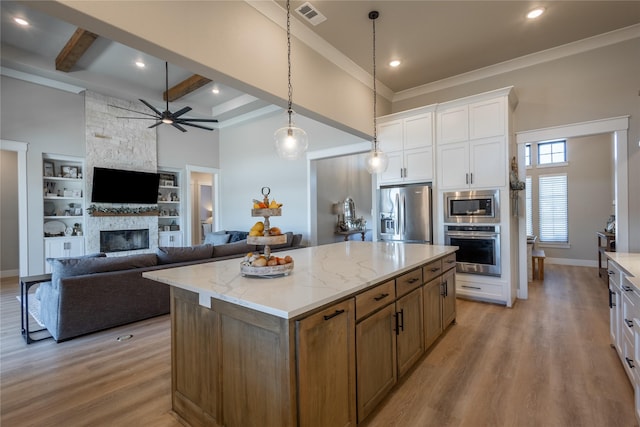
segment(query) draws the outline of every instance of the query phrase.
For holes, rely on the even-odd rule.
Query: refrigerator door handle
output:
[[[395,202],[395,208],[396,220],[394,226],[394,235],[398,235],[400,231],[399,229],[400,225],[400,218],[401,220],[399,209],[400,204],[399,201],[399,197],[400,197],[399,193],[396,193]]]
[[[406,223],[407,219],[406,210],[406,196],[403,195],[402,200],[402,233],[405,237],[406,239]]]

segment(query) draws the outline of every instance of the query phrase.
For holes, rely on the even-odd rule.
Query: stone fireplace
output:
[[[157,172],[157,141],[155,129],[148,129],[146,121],[117,119],[121,112],[114,105],[134,110],[137,106],[130,102],[101,95],[87,90],[85,94],[86,140],[86,156],[85,171],[86,193],[89,197],[86,204],[112,208],[124,207],[106,203],[90,203],[94,167],[100,167],[151,172]],[[158,216],[135,215],[100,216],[86,216],[85,235],[86,253],[102,252],[103,232],[114,232],[113,237],[124,231],[124,237],[140,240],[140,237],[133,237],[129,232],[137,230],[146,230],[147,236],[143,247],[129,243],[121,243],[126,249],[103,251],[119,255],[154,251],[158,244]],[[136,205],[127,205],[128,208],[136,208]],[[114,242],[121,240],[114,237]]]

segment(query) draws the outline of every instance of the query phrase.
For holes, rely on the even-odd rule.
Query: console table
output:
[[[354,234],[361,234],[361,240],[365,242],[365,235],[368,230],[350,230],[346,231],[336,231],[336,234],[339,234],[344,236],[344,241],[348,241],[350,236]]]
[[[21,298],[20,302],[21,306],[21,332],[27,344],[45,339],[51,338],[50,335],[39,338],[32,338],[31,334],[38,332],[45,331],[46,328],[39,329],[34,331],[30,331],[29,324],[29,314],[28,310],[29,304],[28,302],[29,298],[29,289],[33,286],[40,283],[50,281],[51,279],[51,274],[45,274],[39,275],[20,277],[20,292]]]
[[[608,282],[607,266],[606,263],[606,256],[603,256],[605,252],[615,252],[615,233],[612,233],[604,231],[597,231],[598,257],[598,273],[600,278],[605,277]],[[605,264],[603,268],[602,261],[604,257]]]

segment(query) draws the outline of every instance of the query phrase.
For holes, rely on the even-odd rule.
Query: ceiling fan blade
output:
[[[160,120],[158,121],[154,124],[148,127],[149,128],[154,128],[162,124],[163,122]]]
[[[183,118],[178,120],[182,120],[192,122],[209,122],[216,123],[219,121],[216,119],[203,119],[187,118]]]
[[[174,126],[177,124],[194,127],[206,130],[213,131],[214,129],[207,127],[190,123],[186,121],[177,121],[179,122],[174,122]]]
[[[163,114],[149,103],[142,99],[138,99],[143,103],[149,108],[154,111],[157,115],[161,117],[162,115]]]
[[[185,129],[176,122],[174,122],[173,121],[172,126],[178,129],[183,132],[187,132],[187,130]]]
[[[177,111],[172,114],[172,117],[177,118],[182,115],[192,110],[192,108],[188,106],[185,107]]]
[[[109,104],[108,106],[124,110],[132,112],[139,114],[146,115],[154,118],[157,116],[148,113],[142,112],[135,110],[129,109],[127,108]]]
[[[158,119],[154,116],[148,117],[130,117],[122,116],[118,116],[115,118],[122,119],[134,119],[151,120],[156,120]]]

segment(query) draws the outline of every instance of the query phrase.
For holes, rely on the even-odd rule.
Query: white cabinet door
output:
[[[505,161],[505,144],[503,138],[478,141],[472,141],[469,145],[469,183],[471,188],[500,187],[506,185],[506,171],[507,167]]]
[[[440,111],[437,115],[438,143],[441,144],[445,144],[465,141],[469,139],[469,133],[468,106],[464,105],[458,107],[454,107]]]
[[[432,132],[433,128],[432,121],[432,113],[427,113],[408,118],[404,120],[404,138],[403,149],[406,150],[424,148],[432,146],[433,142]]]
[[[473,140],[503,135],[505,134],[505,113],[504,108],[505,102],[504,97],[476,103],[469,105],[469,138]]]
[[[428,181],[433,180],[433,152],[432,147],[426,148],[428,149],[405,150],[404,155],[404,162],[406,174],[405,177],[405,181]]]
[[[174,232],[159,232],[159,241],[158,246],[163,247],[182,247],[182,236],[181,232],[178,231]]]
[[[76,257],[84,255],[84,237],[70,237],[68,238],[49,238],[45,239],[45,272],[50,274],[51,270],[50,265],[46,260],[48,258]]]
[[[396,120],[384,123],[378,125],[378,141],[380,149],[384,152],[388,154],[395,151],[399,151],[403,149],[403,125],[402,120]]]
[[[398,151],[400,152],[387,153],[389,161],[388,166],[386,171],[380,174],[378,182],[383,185],[386,184],[402,182],[403,172],[403,162],[402,151]]]
[[[469,151],[467,142],[460,142],[462,143],[448,144],[438,147],[439,156],[438,157],[439,164],[438,169],[440,173],[439,180],[439,185],[441,189],[456,189],[468,187],[468,179]]]

